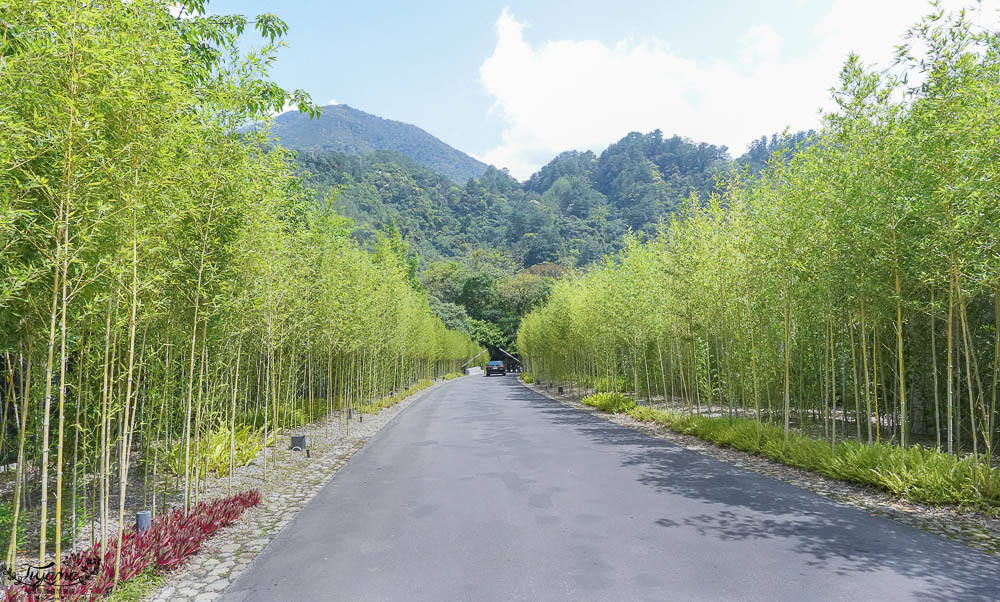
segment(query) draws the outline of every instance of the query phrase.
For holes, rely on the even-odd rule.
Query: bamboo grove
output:
[[[367,251],[351,237],[351,224],[304,194],[287,153],[245,128],[291,102],[310,109],[306,95],[283,91],[266,79],[286,26],[268,14],[251,21],[229,16],[175,18],[168,3],[154,0],[67,2],[60,0],[19,0],[0,6],[0,218],[0,457],[3,461],[4,550],[8,566],[21,554],[58,562],[77,538],[104,541],[121,534],[127,503],[161,511],[168,493],[180,491],[185,508],[194,503],[208,474],[228,475],[290,430],[325,419],[326,429],[347,428],[346,412],[454,370],[481,350],[467,336],[448,330],[432,315],[407,262],[407,248],[397,234],[382,237]],[[261,49],[241,54],[236,40],[251,27],[265,40]],[[202,3],[188,2],[189,13],[204,14]]]
[[[709,199],[693,199],[648,242],[631,239],[619,255],[556,286],[548,303],[524,318],[517,341],[536,379],[574,383],[582,389],[626,392],[692,412],[743,417],[799,429],[832,442],[845,439],[937,447],[948,452],[975,454],[988,463],[996,449],[998,385],[1000,381],[1000,61],[1000,37],[971,23],[970,13],[946,15],[938,11],[911,29],[894,65],[878,73],[865,68],[856,55],[846,62],[835,98],[839,108],[825,117],[823,130],[811,141],[773,159],[762,174],[730,173]]]

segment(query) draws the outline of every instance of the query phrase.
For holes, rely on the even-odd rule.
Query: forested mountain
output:
[[[462,257],[474,250],[505,250],[524,266],[553,261],[567,266],[586,265],[620,248],[627,229],[648,234],[655,231],[660,220],[673,213],[692,192],[703,199],[715,189],[715,177],[747,162],[756,172],[777,147],[805,139],[805,133],[787,137],[761,138],[747,154],[734,162],[729,159],[726,148],[676,137],[665,138],[659,130],[645,134],[632,132],[600,153],[571,151],[560,154],[522,184],[505,172],[489,166],[478,178],[469,178],[462,186],[426,168],[400,153],[379,151],[356,157],[343,152],[307,151],[299,153],[299,167],[310,174],[305,183],[327,199],[336,190],[334,203],[339,212],[355,220],[359,240],[370,240],[389,223],[396,223],[414,249],[427,260]]]
[[[425,168],[459,182],[482,175],[486,165],[441,141],[417,126],[372,115],[343,104],[324,106],[318,119],[312,119],[307,115],[294,111],[286,112],[275,119],[271,132],[286,149],[334,151],[360,156],[377,151],[393,151],[408,157]]]
[[[358,156],[342,152],[304,151],[297,158],[306,186],[314,191],[323,205],[331,202],[339,214],[352,218],[355,238],[370,249],[385,231],[402,233],[414,253],[433,311],[448,327],[468,333],[484,346],[513,348],[521,316],[546,298],[554,276],[567,267],[586,266],[622,248],[628,230],[650,236],[693,193],[703,200],[716,189],[716,177],[744,167],[757,174],[776,151],[808,140],[807,133],[764,137],[754,142],[747,154],[732,162],[725,148],[664,135],[659,130],[645,134],[632,132],[600,153],[571,151],[560,154],[522,184],[505,172],[489,166],[478,178],[470,178],[462,185],[432,171],[399,152],[377,151]]]

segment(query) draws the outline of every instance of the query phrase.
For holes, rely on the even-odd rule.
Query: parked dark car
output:
[[[485,375],[489,376],[492,374],[498,374],[502,376],[506,374],[506,369],[502,361],[489,361],[486,366]]]

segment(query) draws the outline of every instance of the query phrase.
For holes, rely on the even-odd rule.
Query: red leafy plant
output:
[[[245,510],[260,504],[261,491],[252,489],[228,497],[200,503],[186,514],[179,508],[153,519],[150,529],[140,533],[133,527],[124,532],[121,539],[121,554],[118,579],[114,577],[118,540],[110,539],[105,550],[99,543],[85,551],[68,556],[62,563],[61,572],[60,599],[69,602],[101,599],[110,593],[115,586],[137,576],[149,567],[164,572],[173,570],[199,550],[202,543],[207,537],[238,519]],[[55,599],[55,587],[44,576],[38,583],[13,585],[4,588],[5,601],[30,602]]]

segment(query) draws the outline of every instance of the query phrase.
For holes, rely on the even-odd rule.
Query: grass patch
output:
[[[118,588],[107,598],[108,602],[137,602],[147,598],[164,584],[165,578],[155,572],[151,569],[146,569],[136,577],[125,582]]]
[[[411,395],[429,387],[433,385],[432,381],[428,379],[422,379],[414,383],[409,387],[398,393],[367,403],[361,404],[357,410],[363,413],[376,413],[381,410],[392,406],[400,402]]]
[[[817,472],[833,478],[875,486],[914,501],[938,505],[945,504],[973,507],[995,513],[1000,512],[1000,470],[986,466],[970,457],[961,457],[918,446],[903,448],[882,443],[868,444],[855,441],[842,441],[835,446],[794,432],[785,435],[781,427],[739,418],[692,416],[640,406],[634,406],[623,411],[637,420],[661,424],[681,433],[693,435],[713,443],[761,455],[788,465]]]
[[[593,379],[592,384],[593,389],[599,393],[609,393],[622,392],[626,391],[626,383],[623,377],[614,378],[606,377]]]
[[[0,541],[7,542],[10,540],[10,534],[13,523],[13,502],[0,502]],[[23,506],[20,510],[18,525],[18,541],[23,543],[25,535],[25,512]]]
[[[636,407],[635,402],[629,399],[620,393],[612,392],[601,392],[586,396],[581,401],[585,404],[597,408],[602,411],[612,413],[624,413]]]
[[[266,413],[262,409],[246,411],[238,411],[235,422],[239,424],[250,425],[253,429],[262,430],[266,424],[272,429],[274,424],[292,427],[304,426],[320,417],[325,416],[328,411],[328,401],[321,397],[313,399],[311,403],[308,399],[297,399],[289,405],[281,405],[276,409],[272,407]],[[223,416],[223,422],[229,416],[227,411]]]
[[[444,375],[444,379],[447,380],[451,380],[464,376],[464,374],[459,372],[451,372]]]
[[[530,373],[526,372],[520,375],[520,379],[527,384],[532,384],[536,382],[535,376]]]
[[[40,536],[39,519],[35,509],[26,509],[22,502],[19,511],[17,533],[17,540],[20,548],[37,542]],[[66,486],[63,491],[62,510],[62,544],[67,547],[71,544],[73,533],[73,500],[71,488]],[[0,540],[6,551],[6,545],[10,540],[13,521],[13,501],[2,501],[0,505]],[[82,530],[88,525],[89,517],[86,512],[86,500],[82,495],[78,495],[76,506],[76,522],[77,530]],[[53,511],[47,523],[47,539],[50,543],[55,541],[55,516]],[[55,506],[55,500],[51,498],[49,504],[52,512]],[[31,491],[32,496],[37,495],[37,491]],[[67,478],[72,478],[71,473]]]

